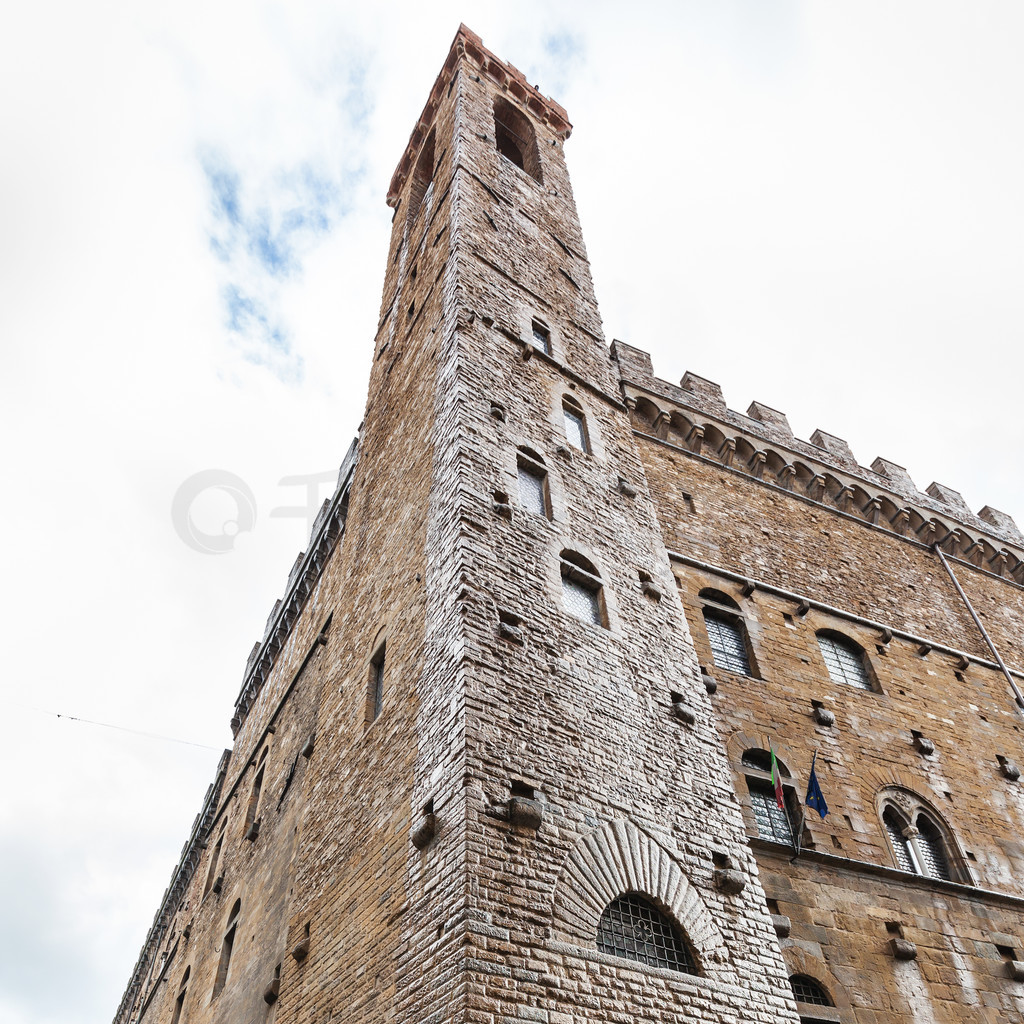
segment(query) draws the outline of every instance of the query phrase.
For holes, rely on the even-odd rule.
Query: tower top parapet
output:
[[[466,58],[483,74],[495,82],[515,100],[543,123],[562,141],[570,136],[572,128],[564,108],[530,84],[523,73],[511,64],[500,59],[484,46],[480,37],[461,23],[444,64],[435,82],[390,183],[387,199],[388,206],[396,207],[403,186],[413,166],[421,145],[428,132],[444,91],[450,82],[460,59]]]

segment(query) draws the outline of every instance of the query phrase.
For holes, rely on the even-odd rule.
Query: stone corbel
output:
[[[874,525],[878,525],[881,513],[881,503],[879,499],[871,499],[864,505],[863,510],[866,519]]]
[[[787,464],[778,472],[779,484],[787,490],[791,490],[796,473],[795,467]]]
[[[726,438],[723,442],[719,450],[719,454],[722,461],[725,466],[730,467],[732,464],[736,449],[736,440],[733,438]]]
[[[686,441],[692,451],[697,454],[701,453],[705,431],[703,427],[694,424],[687,436]]]
[[[906,509],[900,509],[895,513],[890,522],[896,532],[902,535],[906,534],[910,521],[910,512]]]

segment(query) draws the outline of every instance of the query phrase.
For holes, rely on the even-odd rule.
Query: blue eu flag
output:
[[[815,771],[816,753],[815,754],[812,763],[805,800],[805,805],[818,811],[823,820],[828,813],[828,806],[820,787]]]

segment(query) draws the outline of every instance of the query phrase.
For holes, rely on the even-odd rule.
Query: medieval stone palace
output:
[[[935,483],[920,492],[902,467],[882,459],[860,467],[844,440],[821,432],[798,440],[781,412],[755,402],[744,414],[726,408],[718,385],[688,372],[677,385],[658,378],[645,352],[604,338],[563,151],[572,127],[564,110],[460,27],[390,185],[393,226],[364,425],[246,668],[226,751],[115,1016],[116,1024],[498,1024],[610,1022],[929,1024],[1024,1021],[1024,700],[1024,538],[1009,517],[989,507],[973,514],[956,491]]]

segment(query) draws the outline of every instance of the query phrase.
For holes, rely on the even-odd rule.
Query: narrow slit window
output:
[[[386,654],[386,644],[381,644],[371,660],[368,701],[369,718],[371,722],[377,719],[383,710]]]

